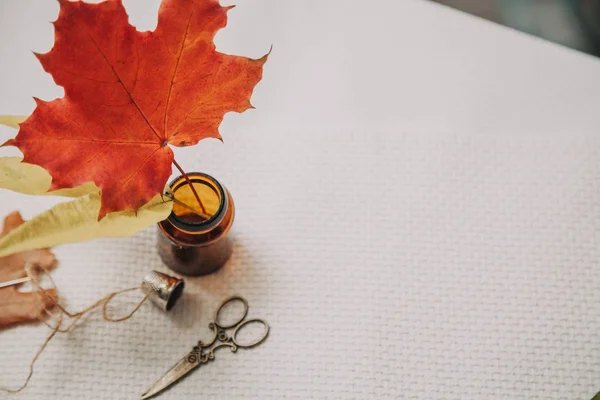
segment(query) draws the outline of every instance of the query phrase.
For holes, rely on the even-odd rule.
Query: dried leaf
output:
[[[42,314],[44,307],[51,307],[52,304],[49,298],[40,299],[36,293],[24,293],[17,291],[16,285],[0,289],[0,329],[18,323],[36,321]],[[0,258],[0,282],[4,282],[24,277],[26,276],[25,267],[26,263],[34,263],[47,270],[52,269],[56,263],[55,257],[51,251],[47,249],[31,250],[13,254]],[[4,219],[3,231],[0,235],[0,241],[16,230],[25,223],[18,212],[13,212]],[[53,290],[45,292],[55,298],[57,293]]]
[[[205,138],[220,138],[218,128],[226,112],[242,112],[252,107],[249,100],[254,87],[260,80],[267,55],[257,60],[217,52],[213,40],[217,31],[226,25],[226,13],[232,7],[221,7],[217,0],[163,0],[159,12],[157,29],[151,32],[139,32],[130,24],[121,0],[109,0],[95,5],[78,1],[60,0],[60,11],[55,26],[55,44],[49,53],[37,55],[43,67],[65,91],[65,97],[49,102],[38,100],[36,110],[21,126],[17,137],[4,144],[18,147],[23,153],[25,162],[42,166],[52,177],[51,189],[71,188],[93,181],[101,191],[101,205],[98,218],[115,211],[136,210],[162,192],[171,173],[173,153],[169,146],[190,146]]]
[[[160,195],[154,197],[150,202],[139,209],[136,213],[132,211],[124,211],[107,214],[100,222],[97,218],[100,205],[100,193],[92,193],[68,202],[59,204],[23,224],[0,239],[0,257],[27,250],[49,247],[65,243],[79,242],[102,237],[122,237],[131,235],[156,223],[167,218],[171,211],[172,201],[163,200]]]

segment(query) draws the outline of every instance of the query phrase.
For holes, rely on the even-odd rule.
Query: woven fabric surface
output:
[[[250,304],[249,316],[263,318],[271,324],[270,338],[258,348],[232,353],[226,351],[157,398],[164,399],[590,399],[600,388],[600,248],[600,114],[600,61],[423,1],[383,1],[376,8],[359,2],[333,1],[282,2],[255,0],[244,2],[230,12],[229,26],[216,37],[219,50],[260,57],[273,43],[274,49],[252,102],[258,110],[227,116],[221,128],[226,143],[211,141],[175,153],[180,164],[189,171],[200,170],[216,176],[231,192],[236,204],[233,259],[219,272],[207,277],[186,279],[185,295],[169,315],[146,303],[130,321],[112,325],[93,315],[76,331],[56,338],[41,357],[29,387],[18,396],[0,395],[1,399],[136,399],[199,340],[209,338],[208,325],[219,302],[233,293],[245,296]],[[53,275],[69,309],[81,309],[108,292],[136,285],[151,268],[167,272],[155,252],[155,227],[131,237],[65,245],[55,249],[60,265]],[[47,99],[62,95],[27,50],[45,51],[51,47],[52,27],[44,22],[56,18],[57,3],[30,0],[1,3],[0,114],[28,114],[33,108],[32,94]],[[28,363],[49,331],[39,324],[0,331],[0,385],[17,386],[26,377]],[[2,214],[19,208],[27,218],[60,200],[0,192]],[[133,22],[141,29],[153,29],[158,1],[125,1]],[[122,313],[142,296],[133,292],[114,303],[110,310]],[[15,134],[11,129],[1,129],[0,142]],[[16,154],[3,148],[1,155]]]

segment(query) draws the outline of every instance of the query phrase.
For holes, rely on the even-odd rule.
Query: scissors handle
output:
[[[255,318],[243,321],[236,327],[231,337],[231,341],[239,348],[251,348],[257,346],[263,342],[268,336],[270,328],[267,322],[262,319]],[[251,324],[262,324],[264,328],[263,334],[255,340],[248,343],[243,343],[238,340],[237,335],[242,329]]]
[[[223,346],[226,343],[232,343],[232,352],[239,348],[251,348],[256,346],[263,342],[268,336],[270,328],[267,322],[261,319],[253,319],[245,320],[249,309],[248,302],[240,296],[232,296],[222,302],[215,312],[214,322],[208,326],[215,331],[215,335],[210,344],[202,345],[203,349],[212,346],[218,339]],[[262,324],[264,328],[262,335],[255,340],[250,342],[244,342],[239,340],[237,336],[244,328],[253,324]],[[226,307],[235,302],[242,302],[243,308],[240,317],[232,323],[225,324],[222,320],[222,312]],[[235,329],[230,337],[226,334],[228,329]]]
[[[243,298],[239,296],[232,296],[222,302],[220,306],[216,310],[214,318],[214,324],[219,328],[223,330],[231,329],[235,327],[243,321],[246,317],[249,309],[248,302]],[[230,304],[232,304],[237,301],[243,303],[243,312],[239,318],[235,322],[228,324],[221,322],[220,313]]]

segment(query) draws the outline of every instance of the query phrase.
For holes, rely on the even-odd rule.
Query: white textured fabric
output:
[[[271,336],[261,347],[232,354],[226,351],[158,398],[163,399],[389,399],[590,399],[600,388],[600,249],[600,62],[596,59],[420,0],[376,1],[242,1],[230,14],[229,26],[216,37],[219,50],[258,57],[275,46],[252,102],[258,108],[241,115],[228,115],[221,128],[226,144],[210,141],[175,153],[185,169],[211,172],[229,188],[236,202],[235,255],[221,273],[189,280],[182,302],[167,316],[147,303],[130,322],[108,325],[95,316],[81,329],[55,339],[40,359],[29,388],[14,398],[135,399],[200,339],[209,335],[206,327],[218,302],[232,293],[242,294],[250,301],[250,315],[265,318],[272,326]],[[62,94],[28,50],[49,50],[58,3],[41,0],[0,2],[0,113],[30,113],[33,94],[48,100]],[[109,291],[137,284],[149,269],[165,270],[155,252],[155,229],[128,238],[67,245],[55,249],[61,263],[54,275],[71,310],[81,308]],[[27,326],[0,332],[0,385],[18,384],[26,377],[28,363],[48,331],[44,326]],[[2,191],[0,201],[2,214],[18,208],[31,217],[57,200],[29,197]],[[133,21],[141,30],[154,28],[158,0],[125,1]],[[14,134],[9,128],[0,130],[0,142]],[[132,304],[136,295],[120,302]]]

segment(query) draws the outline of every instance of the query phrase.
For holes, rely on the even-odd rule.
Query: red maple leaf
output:
[[[217,52],[213,40],[216,32],[226,25],[226,13],[231,7],[221,7],[217,0],[163,0],[159,11],[157,28],[151,32],[139,32],[130,24],[121,0],[109,0],[95,5],[78,1],[60,0],[60,13],[55,25],[55,44],[47,54],[36,54],[44,68],[65,91],[65,97],[48,102],[36,99],[37,108],[22,125],[16,138],[5,143],[19,148],[24,154],[24,162],[36,164],[46,169],[53,178],[51,189],[71,188],[92,180],[101,190],[101,206],[99,218],[110,212],[138,208],[163,191],[170,174],[174,156],[169,145],[180,146],[194,145],[204,138],[220,138],[218,127],[227,111],[242,112],[252,107],[249,100],[254,87],[260,80],[267,55],[257,60]]]

